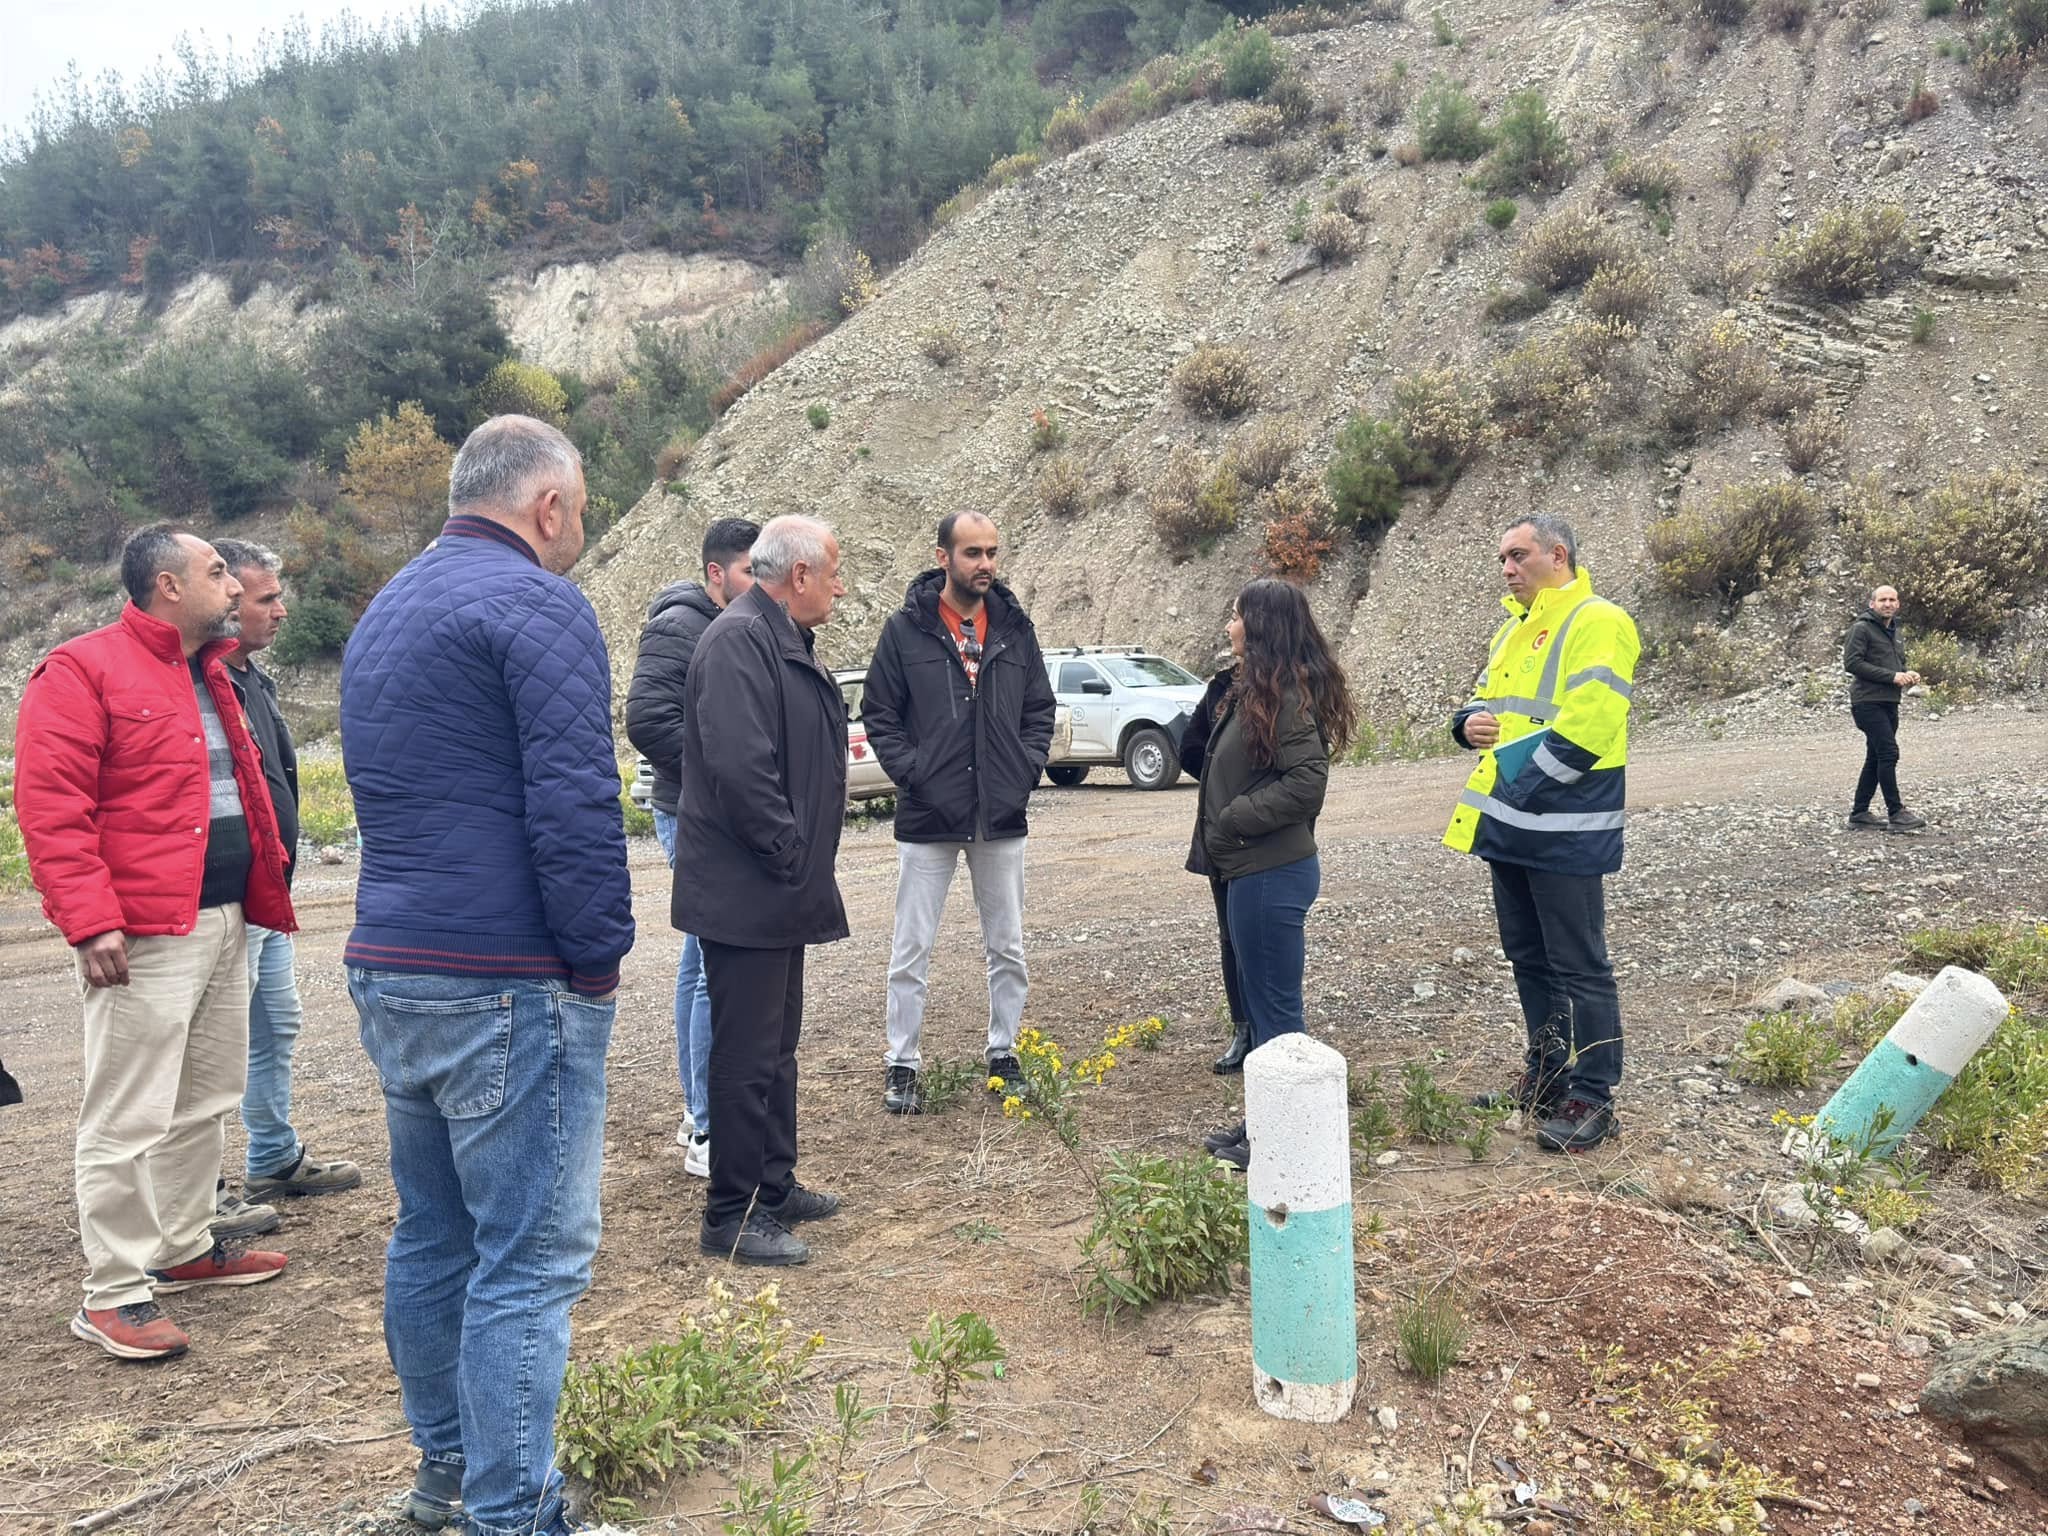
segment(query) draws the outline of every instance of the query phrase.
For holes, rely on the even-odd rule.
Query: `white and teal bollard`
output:
[[[1883,1151],[1909,1133],[2006,1017],[2007,1002],[1997,987],[1982,975],[1950,965],[1937,975],[1816,1116],[1813,1130],[1845,1143],[1871,1138],[1874,1150]],[[1872,1134],[1880,1110],[1890,1110],[1890,1120],[1880,1134]]]
[[[1261,1408],[1278,1417],[1322,1423],[1341,1421],[1352,1405],[1356,1387],[1357,1355],[1350,1155],[1345,1059],[1335,1050],[1299,1032],[1268,1041],[1245,1057],[1244,1078],[1251,1152],[1248,1180],[1254,1393]]]

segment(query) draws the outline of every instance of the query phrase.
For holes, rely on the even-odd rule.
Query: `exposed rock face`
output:
[[[946,512],[972,506],[998,519],[1008,576],[1049,644],[1139,641],[1200,665],[1215,652],[1232,594],[1262,566],[1262,527],[1254,515],[1195,558],[1177,563],[1152,531],[1146,498],[1178,445],[1214,458],[1267,415],[1292,415],[1308,438],[1302,462],[1318,475],[1349,412],[1389,412],[1396,381],[1445,363],[1483,370],[1513,345],[1549,334],[1581,311],[1571,297],[1517,325],[1485,320],[1488,290],[1513,284],[1514,251],[1548,211],[1597,208],[1658,275],[1661,299],[1637,346],[1636,414],[1619,413],[1604,453],[1582,443],[1552,463],[1526,444],[1492,450],[1448,490],[1418,490],[1377,552],[1344,537],[1309,594],[1370,715],[1428,721],[1464,693],[1500,614],[1495,549],[1502,524],[1533,506],[1569,512],[1598,589],[1634,609],[1647,634],[1682,632],[1716,614],[1659,596],[1650,582],[1644,529],[1668,508],[1706,498],[1731,481],[1786,473],[1778,426],[1752,420],[1665,458],[1642,450],[1660,431],[1658,392],[1678,340],[1731,305],[1742,331],[1771,346],[1781,372],[1808,377],[1846,428],[1841,467],[1916,491],[1959,469],[2031,460],[2041,436],[2048,366],[2030,128],[2020,118],[1953,110],[1901,129],[1887,93],[1928,54],[1918,19],[1856,49],[1830,25],[1806,46],[1748,28],[1703,62],[1643,29],[1648,8],[1499,0],[1455,59],[1431,47],[1428,19],[1309,35],[1283,44],[1316,89],[1343,101],[1355,128],[1341,149],[1302,129],[1323,158],[1306,182],[1276,186],[1261,150],[1226,142],[1239,107],[1193,104],[1055,160],[937,233],[867,308],[755,388],[696,448],[677,485],[658,487],[588,555],[581,575],[606,627],[623,694],[647,597],[687,570],[710,518],[805,511],[839,526],[851,593],[819,640],[835,663],[863,661]],[[1416,83],[1444,69],[1491,105],[1524,86],[1539,87],[1570,129],[1581,166],[1570,186],[1498,234],[1484,225],[1464,167],[1373,156],[1361,90],[1398,59]],[[1731,299],[1694,276],[1843,204],[1901,204],[1934,272],[1957,260],[2016,276],[2012,292],[1940,287],[1919,275],[1862,304],[1807,310],[1757,288]],[[1860,602],[1860,576],[1830,528],[1800,569],[1780,572],[1740,609],[1729,638],[1779,691],[1805,673],[1838,674],[1841,629]],[[1196,419],[1173,397],[1173,367],[1203,340],[1247,347],[1261,380],[1258,410],[1234,422]],[[1614,151],[1669,156],[1682,179],[1669,236],[1605,188],[1601,167]],[[1339,265],[1305,270],[1298,230],[1349,177],[1362,178],[1362,251]],[[1781,136],[1780,158],[1739,201],[1719,170],[1731,140],[1760,122]],[[1037,485],[1057,453],[1080,467],[1089,490],[1077,517],[1054,517]],[[1067,429],[1058,453],[1033,452],[1028,420],[1043,407]],[[964,344],[949,366],[928,359],[919,339],[938,326]],[[1917,308],[1939,317],[1932,345],[1910,341]],[[830,411],[822,431],[805,420],[813,402]],[[1414,137],[1406,121],[1385,134],[1395,147]]]
[[[1961,1429],[1968,1438],[2000,1453],[2027,1475],[2037,1488],[2048,1493],[2048,1322],[2037,1321],[2011,1327],[1955,1344],[1922,1390],[1920,1402],[1924,1412]]]
[[[617,375],[633,358],[635,328],[645,323],[678,330],[694,329],[738,309],[779,299],[782,286],[762,268],[744,260],[704,255],[678,257],[655,253],[628,253],[600,263],[577,262],[543,268],[529,278],[506,280],[493,289],[500,314],[523,358],[559,372],[574,372],[594,381]]]

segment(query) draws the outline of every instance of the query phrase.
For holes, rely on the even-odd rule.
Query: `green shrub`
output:
[[[1412,1139],[1431,1144],[1447,1144],[1455,1141],[1465,1132],[1470,1115],[1468,1106],[1461,1096],[1440,1087],[1427,1067],[1412,1061],[1404,1067],[1402,1097],[1398,1114],[1403,1128]]]
[[[1917,252],[1907,232],[1904,212],[1896,207],[1837,208],[1825,214],[1810,231],[1782,235],[1772,254],[1772,281],[1788,292],[1812,302],[1847,302],[1878,292],[1917,263]]]
[[[1493,134],[1485,127],[1477,104],[1462,87],[1442,75],[1434,77],[1418,101],[1414,112],[1418,146],[1424,159],[1467,163],[1487,153],[1494,146]]]
[[[1982,973],[2001,989],[2011,1003],[2028,1012],[2048,1009],[2048,924],[1980,922],[1966,927],[1949,927],[1918,930],[1908,940],[1907,961],[1918,969],[1931,972],[1953,965]]]
[[[1686,509],[1649,526],[1648,545],[1660,584],[1676,595],[1692,598],[1715,596],[1731,601],[1761,587],[1773,577],[1795,568],[1810,547],[1824,510],[1814,492],[1794,481],[1760,481],[1724,487],[1704,508]]]
[[[714,1279],[708,1294],[708,1315],[685,1318],[679,1337],[605,1360],[570,1366],[562,1386],[556,1429],[560,1463],[605,1496],[629,1492],[701,1466],[713,1449],[740,1445],[743,1435],[773,1424],[790,1385],[823,1339],[797,1340],[781,1316],[772,1286],[742,1301]]]
[[[1090,1266],[1083,1306],[1106,1313],[1228,1289],[1231,1267],[1248,1261],[1247,1207],[1241,1186],[1204,1156],[1112,1156],[1097,1190],[1095,1221],[1080,1248]]]
[[[1618,195],[1640,203],[1652,214],[1669,211],[1681,184],[1681,174],[1675,162],[1664,156],[1632,156],[1616,155],[1608,164],[1606,180],[1608,187]]]
[[[1873,477],[1851,483],[1841,516],[1849,548],[1867,584],[1898,585],[1909,623],[1982,642],[1999,633],[2019,606],[2048,579],[2048,512],[2044,512],[2041,485],[2011,467],[1958,475],[1909,504],[1890,496]]]
[[[2004,0],[2002,21],[2022,50],[2037,54],[2048,41],[2048,0]]]
[[[1955,0],[1924,0],[1924,15],[1929,19],[1938,19],[1951,15],[1955,8]]]
[[[1536,442],[1552,453],[1558,451],[1590,430],[1608,404],[1614,389],[1603,373],[1614,351],[1635,339],[1632,328],[1612,322],[1582,319],[1551,335],[1529,339],[1499,361],[1490,380],[1495,418],[1505,436]]]
[[[528,415],[562,428],[568,420],[568,396],[558,377],[543,367],[508,358],[496,365],[478,386],[476,396],[478,419],[509,413]]]
[[[1448,1288],[1441,1287],[1421,1294],[1401,1310],[1396,1322],[1399,1351],[1403,1362],[1425,1380],[1435,1382],[1447,1374],[1462,1353],[1470,1335],[1470,1325],[1462,1305]]]
[[[1763,1087],[1811,1087],[1820,1075],[1832,1069],[1841,1057],[1841,1045],[1827,1025],[1806,1015],[1776,1011],[1747,1023],[1734,1054],[1733,1071],[1739,1079]]]
[[[1148,507],[1154,528],[1167,550],[1183,560],[1235,528],[1247,497],[1243,483],[1228,461],[1211,471],[1196,450],[1182,446],[1171,455],[1163,477],[1152,493]]]
[[[1586,283],[1602,265],[1622,264],[1630,255],[1613,232],[1595,213],[1566,212],[1555,214],[1535,227],[1517,252],[1516,272],[1523,280],[1554,294]]]
[[[1937,327],[1937,316],[1931,311],[1923,308],[1915,311],[1911,323],[1911,340],[1916,345],[1927,345],[1934,339]]]
[[[1399,121],[1406,107],[1408,91],[1408,77],[1405,63],[1397,61],[1374,77],[1367,85],[1364,92],[1366,108],[1374,124],[1383,129]]]
[[[1397,426],[1362,413],[1354,413],[1339,433],[1325,476],[1338,524],[1355,530],[1362,537],[1374,541],[1400,518],[1403,488],[1413,457]]]
[[[1227,96],[1243,99],[1255,97],[1265,92],[1280,74],[1280,61],[1270,33],[1261,27],[1242,28],[1223,52],[1222,87]]]
[[[1752,190],[1764,164],[1779,149],[1779,140],[1763,129],[1745,129],[1737,131],[1723,148],[1723,174],[1726,181],[1735,191],[1739,202],[1744,201]]]
[[[1488,225],[1497,231],[1504,231],[1514,222],[1518,212],[1518,206],[1512,198],[1503,197],[1490,202],[1485,209],[1484,217]]]
[[[325,756],[302,756],[298,766],[300,828],[302,837],[316,847],[353,844],[356,828],[355,812],[341,758]]]
[[[2029,53],[2018,42],[2009,27],[1999,24],[1985,30],[1970,45],[1963,87],[1965,95],[1979,105],[1993,108],[2009,106],[2019,99],[2032,63]]]
[[[339,656],[352,632],[355,616],[346,605],[328,596],[299,597],[292,603],[289,618],[281,628],[269,655],[278,665],[295,666],[325,656]]]
[[[1084,146],[1089,140],[1087,122],[1077,98],[1071,98],[1053,112],[1041,132],[1040,141],[1044,152],[1050,156],[1064,156]]]
[[[1680,343],[1676,354],[1677,372],[1663,404],[1666,424],[1683,437],[1732,424],[1765,399],[1776,378],[1767,353],[1747,338],[1733,319],[1724,316],[1692,332]]]
[[[920,350],[927,359],[939,367],[945,367],[958,360],[964,351],[964,342],[957,328],[950,325],[938,325],[928,329],[921,334],[919,341]]]
[[[1351,176],[1340,183],[1333,194],[1332,203],[1336,210],[1351,219],[1362,223],[1366,219],[1369,184],[1362,176]]]
[[[19,894],[31,889],[30,869],[23,838],[14,809],[13,775],[11,771],[0,775],[0,892]]]
[[[1536,284],[1522,284],[1512,287],[1493,287],[1488,290],[1483,310],[1484,316],[1489,323],[1516,323],[1542,313],[1550,306],[1551,296],[1547,290]]]
[[[823,431],[830,425],[831,413],[829,407],[824,402],[813,402],[806,408],[805,417],[809,424],[814,430]]]
[[[1187,408],[1199,416],[1226,418],[1244,414],[1258,404],[1259,388],[1249,351],[1241,347],[1206,343],[1192,350],[1175,369],[1174,381],[1175,392]]]
[[[1534,189],[1556,188],[1569,176],[1573,161],[1569,142],[1561,126],[1550,115],[1541,92],[1531,89],[1513,95],[1492,131],[1495,147],[1476,178],[1483,189],[1503,195]]]
[[[1951,697],[1968,700],[1990,681],[1991,669],[1980,655],[1957,636],[1940,630],[1914,636],[1907,646],[1907,667],[1918,674],[1928,686],[1944,689]]]

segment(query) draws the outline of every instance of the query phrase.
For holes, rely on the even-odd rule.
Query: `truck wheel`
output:
[[[1055,765],[1047,768],[1046,772],[1051,784],[1061,787],[1072,787],[1080,785],[1086,778],[1089,770],[1087,765]]]
[[[1152,726],[1135,731],[1125,744],[1123,756],[1124,769],[1135,787],[1151,790],[1168,788],[1180,778],[1181,768],[1171,741],[1163,731]]]

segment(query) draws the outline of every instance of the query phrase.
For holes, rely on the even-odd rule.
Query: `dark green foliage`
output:
[[[1511,194],[1527,190],[1553,188],[1562,184],[1572,167],[1572,154],[1564,131],[1550,115],[1541,92],[1531,89],[1513,95],[1493,130],[1494,150],[1478,178],[1484,189],[1499,194]]]
[[[292,603],[289,621],[283,625],[270,655],[281,665],[297,665],[315,658],[340,654],[353,627],[354,616],[345,605],[329,597],[299,597]]]
[[[1494,136],[1482,121],[1478,106],[1462,87],[1441,75],[1432,80],[1418,101],[1413,117],[1417,132],[1417,143],[1425,159],[1465,162],[1479,158],[1493,146]]]
[[[430,282],[408,282],[402,276],[380,277],[363,263],[343,263],[343,312],[326,326],[315,349],[315,374],[330,382],[337,423],[345,429],[409,400],[420,402],[443,438],[459,444],[470,422],[473,390],[511,350],[479,269],[438,253]]]
[[[1223,82],[1226,94],[1238,98],[1249,98],[1263,94],[1280,74],[1280,63],[1270,35],[1264,28],[1247,28],[1233,41],[1225,53]]]
[[[1490,227],[1498,231],[1505,231],[1514,221],[1518,212],[1517,204],[1510,198],[1503,197],[1489,203],[1485,211],[1485,218]]]
[[[1326,472],[1326,484],[1335,507],[1336,521],[1357,531],[1361,538],[1377,540],[1400,516],[1403,484],[1410,476],[1413,454],[1397,426],[1359,412],[1352,416],[1340,433]]]

